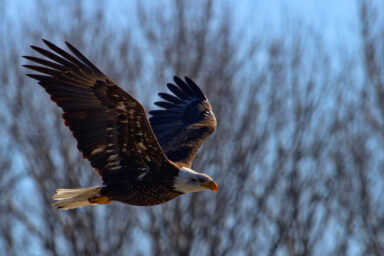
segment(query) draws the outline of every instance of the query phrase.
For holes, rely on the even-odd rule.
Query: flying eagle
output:
[[[210,189],[217,192],[217,185],[208,175],[194,171],[191,167],[195,155],[202,144],[216,128],[216,120],[209,102],[198,86],[186,76],[184,81],[178,77],[174,77],[174,84],[170,83],[166,85],[172,94],[158,93],[163,100],[154,104],[164,109],[150,111],[151,116],[148,120],[144,106],[103,73],[82,54],[67,41],[66,44],[72,54],[47,41],[42,40],[51,51],[34,46],[30,47],[48,59],[44,59],[30,56],[22,56],[40,65],[23,65],[42,74],[26,74],[36,80],[63,111],[62,117],[76,139],[78,148],[102,178],[104,185],[96,187],[71,189],[57,189],[53,199],[58,201],[54,205],[63,210],[98,204],[105,204],[115,201],[141,206],[150,206],[164,203],[182,194]]]

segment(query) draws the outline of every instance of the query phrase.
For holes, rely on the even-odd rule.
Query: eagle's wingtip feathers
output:
[[[47,44],[45,45],[51,44],[49,41],[43,38],[40,40],[42,40],[44,44]]]

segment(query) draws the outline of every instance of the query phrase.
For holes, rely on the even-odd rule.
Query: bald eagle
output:
[[[23,65],[27,68],[39,72],[39,74],[26,74],[36,80],[63,111],[62,117],[76,139],[78,148],[84,158],[89,160],[91,165],[102,177],[103,185],[98,187],[67,189],[58,189],[52,199],[57,200],[54,205],[63,210],[76,208],[90,205],[105,204],[116,201],[139,206],[150,206],[164,203],[182,194],[210,189],[217,192],[217,185],[208,175],[194,171],[191,167],[195,155],[202,144],[216,128],[216,120],[209,102],[198,86],[188,76],[183,80],[176,76],[173,83],[166,84],[171,93],[158,93],[162,100],[154,103],[163,109],[150,111],[151,116],[148,120],[144,106],[103,73],[72,45],[66,42],[71,54],[48,41],[42,40],[50,50],[34,46],[30,47],[46,59],[29,56],[22,57],[41,65]]]

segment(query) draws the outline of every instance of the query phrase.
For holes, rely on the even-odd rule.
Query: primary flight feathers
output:
[[[154,103],[165,110],[153,110],[149,112],[152,116],[149,119],[153,130],[162,147],[169,159],[183,164],[189,168],[192,164],[193,158],[203,142],[216,128],[216,120],[209,103],[205,96],[197,85],[190,79],[187,76],[184,81],[177,77],[173,77],[176,84],[167,84],[168,88],[175,94],[159,93],[159,95],[163,100]]]
[[[55,197],[59,202],[55,204],[60,208],[67,209],[88,205],[107,203],[114,200],[136,205],[151,205],[163,203],[183,193],[199,191],[205,189],[217,190],[217,186],[208,175],[195,172],[190,169],[194,156],[206,138],[215,130],[216,121],[209,102],[198,86],[186,76],[185,81],[175,76],[174,83],[167,86],[173,94],[159,93],[163,101],[154,103],[164,109],[150,111],[152,117],[148,120],[144,107],[133,97],[122,89],[70,44],[65,42],[72,55],[48,41],[42,40],[51,51],[34,46],[30,47],[48,59],[44,59],[28,56],[24,57],[40,65],[23,65],[25,67],[36,71],[40,74],[26,74],[36,80],[50,95],[52,100],[62,109],[65,122],[78,142],[78,148],[103,179],[104,185],[93,189],[70,189],[71,193],[59,190]],[[70,196],[63,198],[63,193]]]

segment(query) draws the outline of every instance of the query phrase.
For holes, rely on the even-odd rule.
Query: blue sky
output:
[[[359,30],[358,15],[358,0],[273,0],[267,1],[263,0],[232,0],[233,9],[236,25],[250,32],[256,33],[260,37],[276,37],[285,35],[286,30],[291,29],[299,24],[304,28],[310,28],[324,36],[323,37],[325,46],[338,55],[341,49],[352,55],[359,50],[360,44],[358,37]],[[133,10],[132,6],[136,1],[124,1],[113,0],[109,1],[105,1],[108,7],[106,11],[110,22],[115,25],[115,30],[122,26],[128,22],[135,22],[129,19],[130,14]],[[45,11],[35,7],[33,1],[21,0],[15,0],[13,1],[6,1],[6,12],[15,24],[20,20],[32,17],[34,12],[38,12]],[[375,0],[376,5],[380,10],[384,10],[384,1],[380,0]],[[95,1],[85,1],[91,5],[98,3]],[[23,44],[30,44],[34,42],[20,42]],[[58,6],[62,1],[57,1]],[[151,0],[146,2],[151,5]],[[0,9],[2,5],[0,2]]]
[[[358,33],[359,27],[357,16],[358,14],[357,8],[358,4],[358,0],[290,0],[272,0],[268,1],[256,0],[243,0],[239,1],[229,1],[234,6],[233,10],[235,14],[236,20],[238,25],[248,30],[256,30],[257,33],[262,33],[266,36],[278,35],[288,26],[296,26],[298,21],[302,26],[313,28],[324,35],[325,41],[329,46],[336,48],[341,46],[345,47],[349,50],[355,50],[358,43],[356,39],[356,33]],[[110,1],[104,1],[108,7],[106,11],[111,21],[123,24],[127,22],[134,5],[135,1],[123,1],[112,0]],[[12,1],[6,1],[6,13],[15,19],[15,21],[28,17],[31,13],[43,11],[39,8],[34,8],[33,1],[17,0]],[[384,1],[374,0],[377,6],[384,9]],[[92,5],[100,1],[83,1]],[[151,5],[151,0],[146,2]],[[62,1],[58,1],[59,6]]]
[[[260,38],[264,38],[280,36],[285,36],[289,30],[294,31],[298,25],[300,30],[309,29],[321,34],[326,47],[333,52],[336,59],[340,52],[353,56],[360,46],[358,38],[360,27],[358,19],[358,12],[359,0],[271,0],[267,1],[263,0],[230,0],[235,19],[236,26],[240,27],[251,34],[256,34]],[[111,28],[117,30],[128,23],[134,24],[135,20],[131,18],[134,13],[134,7],[138,1],[129,0],[125,1],[114,0],[106,1],[95,1],[85,0],[80,2],[89,5],[91,16],[92,14],[92,6],[96,6],[100,2],[104,3],[106,7],[107,18],[111,23]],[[39,13],[45,11],[33,1],[19,0],[0,2],[0,8],[4,5],[5,9],[5,13],[12,21],[13,25],[21,24],[23,19],[30,19],[34,13]],[[372,0],[378,11],[384,10],[384,1],[378,0]],[[141,1],[149,5],[154,4],[153,0]],[[384,22],[384,12],[381,12],[381,16],[379,20]],[[58,7],[63,6],[62,1],[56,1]],[[66,1],[72,4],[79,3],[78,1]],[[33,18],[27,22],[32,25]]]

